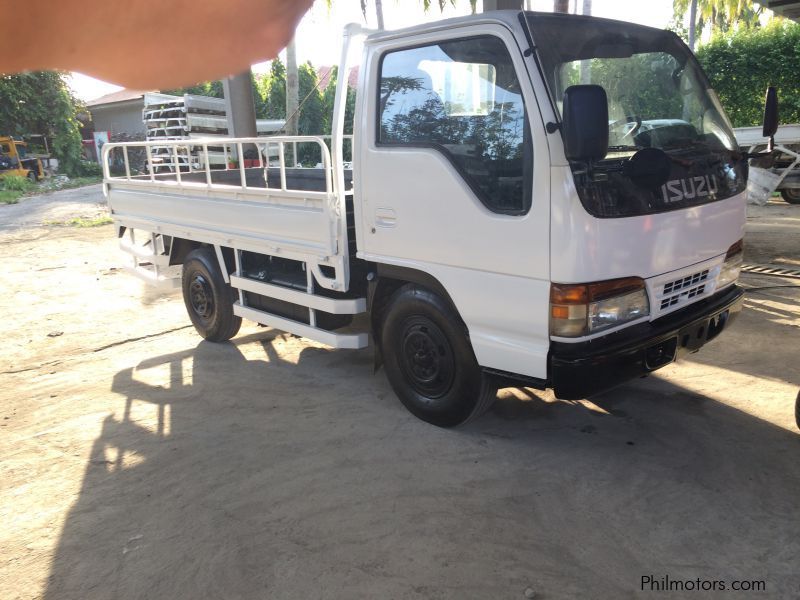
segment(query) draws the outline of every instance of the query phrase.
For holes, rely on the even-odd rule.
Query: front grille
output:
[[[700,285],[662,299],[660,307],[661,310],[677,305],[683,300],[689,300],[701,294],[705,291],[705,284]]]
[[[674,292],[687,288],[707,279],[708,278],[709,270],[707,269],[702,271],[664,284],[663,293],[665,296]]]
[[[666,281],[661,285],[656,288],[659,292],[657,296],[659,304],[659,313],[675,310],[691,301],[695,298],[703,295],[708,289],[710,283],[709,278],[713,272],[710,267],[705,269]]]

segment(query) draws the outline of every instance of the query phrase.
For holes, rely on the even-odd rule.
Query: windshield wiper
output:
[[[637,151],[642,148],[634,145],[617,145],[615,146],[609,146],[607,151],[613,151],[617,152],[624,151]]]

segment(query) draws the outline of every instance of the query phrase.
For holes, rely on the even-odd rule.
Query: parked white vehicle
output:
[[[342,163],[345,87],[337,89],[331,149],[321,137],[277,137],[228,140],[239,152],[255,146],[261,159],[257,168],[191,168],[170,174],[110,174],[110,158],[149,143],[105,145],[105,188],[122,247],[134,255],[136,273],[161,283],[180,265],[185,305],[199,334],[215,342],[233,337],[243,317],[340,348],[365,348],[372,333],[378,366],[381,362],[398,397],[413,414],[436,425],[453,427],[483,412],[493,400],[498,386],[552,387],[559,398],[583,398],[662,367],[716,337],[741,310],[742,292],[736,285],[742,256],[747,168],[728,121],[691,52],[673,33],[620,22],[578,16],[500,11],[394,31],[371,33],[363,41],[351,172]],[[321,169],[286,168],[292,144],[317,147]],[[348,49],[359,29],[349,27],[338,72],[349,72]],[[189,147],[203,156],[210,141],[176,141],[173,152]],[[645,79],[647,89],[631,84]]]
[[[763,205],[775,191],[779,191],[786,202],[793,204],[800,204],[800,124],[781,125],[774,137],[774,151],[751,161],[750,178],[748,186],[750,201]],[[766,144],[761,127],[743,127],[733,129],[740,147],[752,153],[766,150]]]

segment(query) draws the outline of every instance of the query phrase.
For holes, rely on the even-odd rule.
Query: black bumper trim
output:
[[[681,356],[696,351],[714,338],[732,323],[742,309],[744,291],[736,285],[709,298],[651,322],[636,325],[594,340],[575,343],[551,342],[548,383],[558,398],[568,400],[583,399],[607,390],[621,383],[647,374],[672,362]]]

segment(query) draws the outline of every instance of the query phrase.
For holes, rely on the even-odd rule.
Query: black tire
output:
[[[497,387],[491,379],[481,371],[469,341],[466,326],[445,300],[427,289],[407,284],[394,293],[383,311],[380,344],[387,376],[394,391],[408,410],[420,419],[440,427],[454,427],[482,415],[496,398]]]
[[[784,201],[791,204],[800,204],[800,188],[789,188],[781,190],[781,194]]]
[[[33,183],[37,183],[37,177],[35,172],[31,170],[29,170],[27,174],[27,178]]]
[[[800,427],[800,391],[799,391],[796,399],[795,406],[795,414],[796,424],[799,429]]]
[[[233,306],[234,290],[224,281],[215,252],[211,249],[205,247],[193,250],[186,257],[183,264],[182,279],[183,298],[189,316],[197,332],[208,341],[221,342],[229,340],[239,331],[242,319],[233,314]]]

